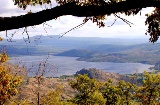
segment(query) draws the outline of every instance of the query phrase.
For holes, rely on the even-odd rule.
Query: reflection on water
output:
[[[74,74],[78,71],[84,68],[95,68],[106,71],[107,72],[112,72],[122,74],[126,74],[138,72],[143,72],[144,70],[149,71],[148,67],[153,67],[153,65],[144,64],[138,63],[121,63],[103,62],[93,62],[79,61],[75,60],[78,58],[76,57],[72,57],[56,56],[52,56],[50,55],[47,61],[47,63],[46,68],[42,68],[46,71],[48,71],[44,74],[47,76],[54,76],[67,75]],[[35,75],[39,67],[40,62],[42,65],[44,61],[45,62],[47,58],[47,56],[22,56],[20,57],[11,57],[11,60],[8,62],[10,62],[21,65],[25,65],[29,70],[28,76],[29,75]]]

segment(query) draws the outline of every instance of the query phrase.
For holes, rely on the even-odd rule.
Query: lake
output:
[[[153,65],[137,63],[121,63],[103,62],[93,62],[79,61],[75,60],[77,59],[77,57],[73,57],[57,56],[52,56],[50,55],[49,57],[45,56],[27,56],[11,57],[11,59],[9,62],[23,66],[25,66],[28,70],[28,75],[33,77],[38,70],[42,72],[45,71],[44,74],[47,76],[54,76],[56,77],[62,75],[69,75],[74,74],[78,71],[84,68],[95,68],[108,72],[112,72],[121,74],[125,74],[140,73],[144,71],[144,70],[149,71],[151,71],[147,68],[152,67],[153,67]]]

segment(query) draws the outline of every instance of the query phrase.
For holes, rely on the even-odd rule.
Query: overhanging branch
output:
[[[152,7],[160,7],[160,1],[156,0],[130,0],[128,1],[123,1],[118,3],[110,4],[112,5],[98,6],[79,6],[74,3],[68,3],[61,6],[53,7],[55,8],[45,10],[35,13],[18,16],[8,17],[0,17],[0,31],[10,30],[12,29],[16,29],[29,26],[38,25],[46,21],[48,21],[64,15],[70,15],[80,17],[95,16],[102,15],[106,15],[104,14],[110,15],[110,14],[119,12],[123,11],[127,11],[131,9],[141,8]]]

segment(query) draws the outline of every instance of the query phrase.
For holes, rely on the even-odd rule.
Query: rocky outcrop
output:
[[[108,79],[112,79],[114,83],[115,82],[119,82],[117,81],[122,80],[129,82],[131,82],[131,78],[127,77],[127,76],[116,73],[107,72],[100,70],[99,70],[95,68],[91,68],[87,69],[85,68],[81,70],[76,72],[75,76],[79,75],[77,74],[83,74],[81,75],[87,74],[90,78],[94,78],[99,81],[107,81]]]

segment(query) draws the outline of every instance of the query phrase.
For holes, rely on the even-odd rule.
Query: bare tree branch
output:
[[[81,27],[86,23],[87,23],[89,19],[87,19],[87,16],[84,20],[86,21],[82,21],[84,22],[80,24],[69,30],[61,34],[58,34],[61,36],[59,38],[63,37],[63,36],[73,30],[77,29]]]
[[[134,24],[129,21],[123,18],[122,18],[116,14],[114,14],[114,16],[120,19],[126,23],[131,27],[131,23],[132,25]]]
[[[91,16],[106,15],[104,14],[110,15],[110,14],[119,12],[126,11],[133,9],[139,8],[154,7],[160,7],[160,1],[156,0],[127,0],[129,1],[124,1],[116,3],[106,5],[102,6],[97,6],[93,5],[89,6],[79,6],[75,4],[77,3],[69,3],[59,6],[57,6],[51,9],[47,9],[36,13],[28,14],[19,16],[5,17],[0,17],[0,31],[10,30],[12,29],[16,29],[24,27],[38,25],[42,23],[56,18],[65,15],[70,15],[80,17],[87,17]]]

